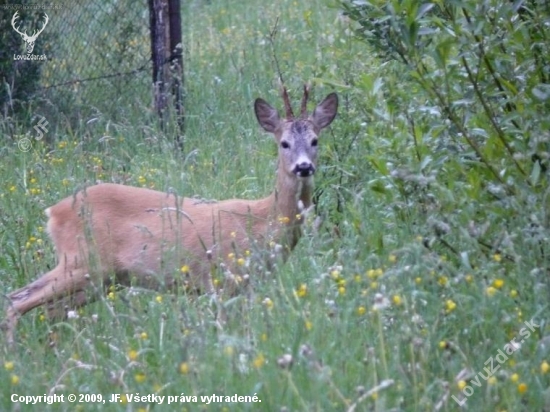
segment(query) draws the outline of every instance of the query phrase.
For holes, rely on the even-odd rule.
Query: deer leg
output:
[[[65,296],[53,301],[49,301],[46,306],[47,319],[66,319],[69,310],[75,310],[88,304],[96,300],[96,293],[91,291],[80,290],[69,296]]]
[[[3,327],[6,332],[6,336],[9,344],[14,344],[14,331],[19,317],[32,309],[47,303],[56,301],[65,296],[77,294],[77,300],[80,300],[83,304],[87,303],[81,300],[84,295],[82,294],[88,283],[88,278],[86,268],[76,268],[73,270],[68,270],[61,264],[55,268],[29,284],[18,290],[8,295],[9,304],[5,321]]]

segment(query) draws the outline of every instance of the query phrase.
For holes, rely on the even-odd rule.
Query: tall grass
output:
[[[377,170],[376,155],[390,152],[404,142],[404,134],[391,119],[379,88],[386,71],[352,35],[350,23],[340,16],[335,4],[324,0],[267,2],[251,1],[184,1],[186,100],[185,154],[173,151],[173,136],[155,128],[149,103],[139,98],[116,119],[100,110],[76,123],[51,118],[50,143],[34,142],[31,152],[21,152],[15,143],[28,132],[22,123],[0,126],[6,145],[1,148],[0,219],[0,286],[5,296],[55,265],[52,244],[46,237],[43,209],[85,185],[100,181],[110,181],[212,199],[265,197],[273,187],[276,155],[273,139],[258,130],[251,104],[258,95],[281,107],[270,36],[278,20],[274,48],[292,96],[298,99],[303,82],[312,82],[316,102],[333,89],[339,92],[342,102],[338,119],[320,138],[321,161],[317,181],[317,213],[325,219],[321,230],[314,235],[309,227],[288,262],[266,278],[252,279],[254,293],[228,302],[228,323],[220,327],[216,322],[216,306],[205,296],[174,296],[160,292],[113,289],[99,301],[78,311],[74,317],[60,322],[48,321],[41,310],[32,311],[19,322],[15,349],[0,338],[0,410],[20,410],[9,398],[13,395],[66,394],[124,394],[121,402],[21,406],[21,410],[178,410],[316,410],[456,410],[465,384],[474,389],[466,404],[470,410],[541,410],[549,405],[548,349],[541,342],[548,339],[547,314],[548,281],[533,271],[528,262],[496,251],[467,264],[445,248],[426,247],[426,235],[431,229],[428,207],[407,202],[396,183]],[[542,323],[517,347],[495,375],[476,386],[469,382],[532,318]],[[198,397],[198,403],[159,404],[130,401],[129,394]],[[257,395],[261,403],[201,403],[200,395]],[[372,83],[368,99],[350,85]],[[515,252],[529,256],[528,244]]]

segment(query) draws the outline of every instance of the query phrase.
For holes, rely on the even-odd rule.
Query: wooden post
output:
[[[168,24],[167,13],[168,9],[167,4],[167,0],[149,0],[151,45],[152,74],[153,86],[153,96],[155,108],[159,117],[161,126],[164,129],[165,118],[168,101],[166,93],[166,86],[168,82],[167,76],[168,72],[165,68],[166,57],[169,50],[167,43],[166,29]]]
[[[152,64],[153,92],[154,105],[160,120],[161,129],[165,130],[171,94],[176,116],[178,128],[176,139],[177,144],[183,151],[184,116],[183,97],[183,86],[184,80],[183,71],[181,13],[181,0],[148,0],[150,15],[151,55]]]

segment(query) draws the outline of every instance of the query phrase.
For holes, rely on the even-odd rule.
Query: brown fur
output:
[[[267,197],[259,200],[232,199],[213,203],[202,203],[190,198],[181,198],[174,194],[115,184],[102,184],[90,187],[64,199],[46,210],[48,220],[48,231],[56,247],[58,266],[33,282],[10,294],[5,326],[8,338],[11,343],[18,317],[35,307],[70,297],[73,307],[85,305],[97,297],[93,289],[100,285],[104,287],[112,280],[121,284],[132,284],[155,289],[163,287],[172,288],[185,276],[191,287],[198,288],[207,293],[215,293],[211,277],[212,266],[222,262],[230,266],[228,255],[266,247],[267,243],[274,241],[282,244],[284,250],[290,251],[298,241],[301,209],[310,207],[313,187],[312,176],[316,160],[316,143],[312,144],[320,130],[331,123],[337,111],[337,96],[331,93],[316,109],[310,118],[281,120],[274,109],[261,99],[256,100],[255,108],[259,123],[267,131],[273,133],[279,145],[279,162],[275,191]],[[191,269],[185,275],[179,272],[183,264]],[[304,170],[312,175],[303,176]],[[289,147],[282,147],[283,140]]]

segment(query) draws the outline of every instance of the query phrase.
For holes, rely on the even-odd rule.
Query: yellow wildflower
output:
[[[449,313],[456,309],[456,304],[453,300],[449,299],[445,301],[445,307],[446,313]]]
[[[265,358],[262,353],[259,353],[253,361],[253,366],[257,369],[258,369],[263,366],[265,362]]]
[[[379,277],[383,274],[383,270],[380,268],[376,268],[378,269],[371,269],[366,272],[367,277],[371,279],[375,279]]]
[[[281,216],[283,217],[279,217],[278,220],[280,224],[288,224],[290,222],[290,218],[285,216]]]
[[[302,283],[299,288],[295,292],[298,297],[302,297],[306,296],[307,292],[307,285],[304,283]]]
[[[494,296],[497,291],[496,287],[490,286],[486,288],[486,292],[487,296],[491,297]]]
[[[179,371],[179,373],[185,375],[189,373],[190,367],[189,369],[189,364],[186,362],[181,362],[178,369]]]
[[[146,377],[145,373],[141,372],[139,372],[134,375],[134,378],[137,384],[145,382],[146,378]]]
[[[496,289],[500,289],[502,288],[504,284],[504,280],[500,279],[496,279],[493,281],[493,285]]]
[[[271,310],[273,307],[273,301],[268,297],[267,297],[261,302],[264,304],[267,309]]]

